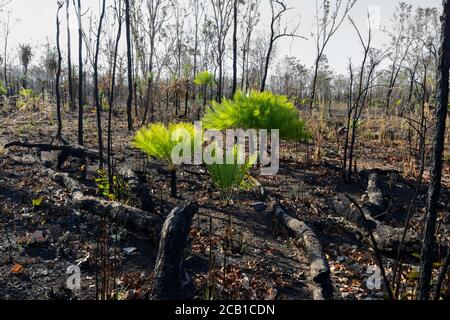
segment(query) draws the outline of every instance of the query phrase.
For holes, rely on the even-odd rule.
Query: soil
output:
[[[193,201],[198,203],[200,210],[193,220],[186,262],[189,274],[194,282],[196,299],[313,299],[313,289],[316,284],[310,279],[308,261],[303,250],[273,218],[272,203],[261,198],[258,187],[243,191],[230,205],[224,206],[203,167],[183,166],[178,169],[178,183],[179,199],[170,198],[169,174],[162,163],[147,158],[129,145],[133,135],[126,130],[125,115],[117,114],[113,122],[113,144],[116,164],[131,168],[150,186],[158,214],[163,220],[174,207]],[[56,168],[56,153],[42,152],[14,147],[7,149],[0,148],[0,299],[95,299],[97,270],[95,260],[98,231],[101,218],[90,212],[78,210],[71,201],[71,193],[44,174],[44,167]],[[367,184],[358,175],[351,185],[343,183],[340,167],[339,138],[325,140],[321,145],[321,156],[313,155],[314,147],[301,144],[282,144],[279,174],[275,176],[258,176],[259,171],[255,169],[252,174],[265,188],[270,197],[289,208],[290,213],[310,226],[320,239],[330,266],[335,299],[384,299],[383,287],[373,288],[367,285],[375,260],[364,236],[355,226],[336,214],[330,200],[349,195],[359,200],[364,200]],[[109,262],[115,266],[114,294],[117,299],[146,299],[151,291],[154,267],[158,248],[158,239],[151,235],[132,232],[108,219]],[[363,140],[358,147],[358,169],[401,169],[401,179],[395,181],[386,196],[389,208],[380,219],[388,225],[402,228],[415,185],[413,174],[399,166],[407,161],[398,151],[404,142],[396,140],[380,143],[373,140]],[[35,143],[50,143],[56,131],[52,110],[45,106],[30,107],[20,111],[5,110],[1,112],[0,146],[15,140],[24,140]],[[62,169],[82,184],[86,193],[100,197],[95,182],[98,166],[96,162],[87,162],[87,179],[80,179],[80,160],[70,158]],[[85,147],[97,149],[95,113],[87,112],[85,122]],[[65,110],[63,137],[70,143],[76,143],[77,122],[76,113]],[[66,270],[74,264],[81,267],[81,289],[74,292],[65,288],[70,275]],[[413,291],[407,274],[416,269],[418,262],[413,253],[407,254],[404,280],[405,292]],[[423,224],[424,203],[420,200],[412,225],[420,231]],[[393,256],[385,254],[386,271],[393,270]],[[252,205],[263,201],[265,209],[256,212]],[[450,181],[449,168],[446,164],[444,182]],[[448,230],[448,219],[443,215],[442,229]],[[131,196],[126,202],[130,205],[138,205]],[[102,123],[107,124],[105,111]]]

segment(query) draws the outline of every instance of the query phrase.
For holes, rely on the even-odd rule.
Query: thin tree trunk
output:
[[[446,121],[448,108],[449,86],[450,50],[450,0],[443,0],[442,33],[442,45],[440,53],[437,87],[436,130],[433,145],[432,161],[430,175],[430,182],[427,201],[427,215],[423,243],[417,298],[419,300],[425,300],[429,299],[430,289],[430,284],[432,273],[435,242],[435,234],[437,215],[437,209],[441,191],[442,168],[443,164],[442,158],[444,149]]]
[[[237,90],[237,61],[238,57],[237,53],[238,47],[237,40],[238,20],[238,0],[234,0],[234,21],[233,42],[233,78],[232,97],[233,97]]]
[[[74,98],[73,87],[72,64],[71,53],[71,42],[70,21],[70,16],[69,12],[70,0],[67,0],[66,5],[66,10],[67,32],[67,50],[68,57],[67,55],[68,63],[68,82],[69,98],[70,96],[69,103],[69,107],[72,112],[75,108]]]
[[[269,44],[269,48],[267,53],[266,60],[264,67],[264,72],[261,84],[260,92],[264,92],[266,88],[266,84],[268,73],[270,61],[271,56],[273,48],[273,29],[271,39]]]
[[[103,0],[102,5],[102,10],[99,22],[98,29],[96,47],[94,62],[94,91],[95,101],[97,120],[98,142],[99,150],[99,168],[102,169],[103,167],[103,139],[101,119],[101,103],[99,95],[98,70],[99,51],[100,47],[100,41],[102,29],[103,20],[105,15],[106,4],[106,0]]]
[[[444,281],[447,274],[448,270],[450,266],[450,252],[448,253],[437,280],[436,288],[434,296],[434,300],[439,300],[440,298],[442,287]]]
[[[110,188],[110,193],[113,193],[113,157],[112,152],[113,154],[112,137],[112,119],[114,104],[115,85],[117,64],[118,50],[119,45],[121,37],[122,29],[122,19],[121,12],[122,4],[121,0],[119,0],[118,19],[118,31],[115,46],[114,55],[114,59],[112,73],[112,77],[110,94],[109,101],[108,127],[108,172]]]
[[[127,58],[128,74],[128,89],[127,110],[127,114],[128,130],[133,130],[132,113],[133,88],[132,64],[131,50],[131,32],[130,27],[131,23],[130,18],[130,0],[125,0],[125,4],[126,26]]]
[[[315,63],[314,70],[314,74],[312,87],[310,101],[310,107],[311,111],[313,109],[315,105],[316,93],[317,82],[318,74],[318,70],[321,57],[320,55],[317,59]]]
[[[78,11],[77,13],[78,17],[79,47],[79,64],[78,69],[79,67],[78,84],[78,140],[78,144],[83,145],[84,141],[83,136],[83,36],[81,16],[81,0],[78,0]]]
[[[184,117],[186,117],[188,112],[188,108],[189,94],[189,80],[186,80],[185,98],[185,104]]]
[[[56,94],[56,106],[58,127],[57,132],[57,138],[61,138],[62,130],[61,106],[60,88],[60,84],[61,68],[62,58],[60,44],[60,29],[59,12],[62,6],[62,3],[58,8],[56,22],[57,28],[56,43],[57,45],[58,63],[56,75],[56,82],[55,86]]]
[[[7,96],[11,95],[10,94],[10,92],[7,74],[7,50],[8,46],[9,30],[9,24],[10,18],[9,14],[8,14],[6,26],[6,30],[4,48],[4,73],[5,87],[7,90]]]

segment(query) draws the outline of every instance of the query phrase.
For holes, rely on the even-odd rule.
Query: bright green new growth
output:
[[[198,73],[194,80],[194,83],[199,86],[204,85],[209,85],[213,84],[214,80],[214,75],[207,71],[202,72]]]
[[[172,123],[167,126],[161,123],[155,123],[141,129],[137,133],[132,143],[135,148],[139,149],[148,155],[148,156],[156,158],[162,161],[168,166],[169,170],[173,170],[177,167],[173,162],[172,157],[172,153],[175,147],[181,143],[191,143],[191,153],[193,152],[194,132],[194,125],[189,123]],[[185,130],[189,133],[191,138],[190,141],[185,141],[181,136],[178,140],[172,141],[172,135],[179,130]],[[180,154],[180,156],[188,156],[186,155]]]
[[[203,126],[208,129],[224,130],[227,129],[279,129],[281,138],[287,140],[299,141],[311,139],[311,135],[307,130],[304,121],[300,119],[300,114],[294,105],[286,96],[276,95],[269,92],[262,92],[252,91],[247,94],[238,91],[232,100],[224,99],[221,104],[214,102],[212,107],[208,108],[203,119]]]
[[[171,175],[171,196],[175,198],[177,197],[177,180],[176,175],[177,165],[173,162],[172,154],[175,150],[175,147],[180,148],[178,155],[182,158],[192,156],[194,148],[194,136],[195,128],[193,124],[185,123],[172,123],[167,126],[161,123],[156,123],[140,129],[137,133],[132,143],[134,147],[139,149],[144,152],[150,157],[154,157],[162,161],[167,165]],[[189,150],[190,154],[183,154],[184,150]]]
[[[5,96],[7,94],[7,90],[4,86],[2,82],[0,82],[0,96]]]
[[[231,163],[227,162],[226,156],[225,154],[223,164],[215,163],[207,165],[208,172],[216,188],[220,190],[222,200],[227,204],[230,202],[233,197],[235,191],[238,191],[243,183],[245,178],[257,159],[257,155],[252,155],[246,160],[244,164],[240,164],[238,160],[240,156],[241,148],[237,145],[235,145],[232,151],[234,161]]]
[[[113,175],[112,180],[112,185],[111,187],[109,177],[107,171],[101,169],[97,171],[97,177],[95,178],[95,182],[97,185],[97,189],[98,193],[112,201],[117,201],[125,203],[127,202],[128,193],[129,191],[129,186],[122,176],[118,174],[117,175]]]

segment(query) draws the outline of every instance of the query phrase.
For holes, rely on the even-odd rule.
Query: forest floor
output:
[[[20,140],[35,143],[51,143],[56,130],[52,111],[43,106],[13,112],[4,110],[0,113],[0,299],[94,299],[96,295],[96,270],[94,260],[100,216],[79,209],[72,203],[70,192],[45,174],[45,167],[55,169],[57,154],[15,147],[6,149],[1,147],[11,141]],[[195,298],[252,299],[313,299],[314,282],[310,279],[308,262],[304,252],[273,217],[273,204],[261,198],[257,189],[244,192],[229,206],[224,207],[203,167],[182,166],[178,172],[179,199],[170,198],[168,173],[162,164],[155,160],[150,160],[129,145],[133,135],[127,131],[123,115],[116,115],[113,122],[113,141],[116,164],[135,170],[150,188],[158,214],[163,221],[172,208],[196,200],[200,212],[194,218],[190,235],[191,243],[186,266],[195,286]],[[349,195],[362,202],[366,201],[367,181],[359,174],[351,185],[342,182],[340,139],[337,135],[331,139],[324,138],[320,146],[320,155],[310,146],[299,144],[284,144],[281,151],[280,172],[275,176],[258,176],[257,170],[251,173],[264,187],[269,195],[288,208],[290,213],[313,229],[320,239],[330,267],[335,299],[385,299],[383,287],[372,287],[368,282],[376,262],[365,236],[357,226],[338,214],[334,205],[335,201]],[[394,176],[387,175],[389,185],[383,192],[386,202],[386,210],[377,219],[394,228],[403,228],[407,210],[414,195],[416,169],[401,151],[406,149],[404,140],[394,138],[388,141],[373,138],[361,140],[357,149],[358,169],[381,169],[385,172],[400,172]],[[158,239],[151,235],[131,231],[109,220],[108,237],[112,240],[117,239],[117,245],[110,247],[110,256],[116,266],[115,295],[121,299],[142,299],[148,297],[153,281],[153,273],[158,247]],[[412,295],[418,262],[418,245],[423,225],[426,188],[424,183],[411,223],[417,240],[405,251],[402,286],[405,300]],[[98,166],[97,162],[87,162],[87,179],[80,180],[80,161],[70,158],[61,170],[82,184],[85,193],[99,197],[95,181]],[[85,146],[97,149],[95,113],[87,112],[85,123]],[[75,292],[66,291],[67,268],[74,264],[81,267],[81,291]],[[63,137],[71,143],[76,143],[77,122],[76,113],[65,111]],[[384,261],[388,276],[392,271],[397,246],[383,248]],[[446,163],[444,176],[445,200],[450,186],[450,167]],[[443,235],[448,235],[449,222],[444,209],[440,225]],[[224,255],[224,238],[231,239],[230,250]],[[257,211],[252,206],[261,201],[264,207]],[[102,123],[107,124],[106,111]],[[128,204],[134,205],[134,199],[129,199]]]

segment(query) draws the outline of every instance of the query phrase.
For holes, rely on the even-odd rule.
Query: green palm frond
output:
[[[239,188],[243,182],[249,171],[256,162],[257,158],[256,154],[249,156],[243,164],[238,161],[241,149],[239,145],[235,145],[232,151],[233,161],[227,163],[225,154],[223,163],[214,163],[207,166],[208,172],[216,188],[221,191],[222,198],[225,202],[229,202],[231,199],[235,190],[239,190]]]
[[[232,100],[224,99],[221,104],[213,102],[212,106],[208,108],[203,119],[203,126],[208,129],[224,130],[227,129],[279,129],[281,138],[287,140],[299,141],[311,139],[311,135],[306,128],[305,122],[301,119],[298,111],[292,102],[286,96],[276,95],[269,92],[262,92],[252,91],[247,94],[238,91]]]
[[[148,155],[148,156],[156,158],[162,161],[172,170],[175,166],[172,160],[172,153],[175,147],[181,143],[191,143],[191,153],[193,152],[194,134],[194,128],[193,124],[187,123],[172,123],[167,126],[161,123],[155,123],[139,130],[134,138],[132,144],[135,148],[139,149]],[[183,130],[189,134],[190,139],[186,140],[181,136],[177,139],[171,139],[179,130]]]
[[[213,84],[214,80],[214,75],[211,73],[207,71],[205,71],[197,74],[194,80],[194,83],[199,86],[202,85],[209,85]]]

